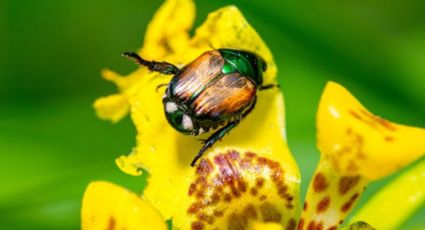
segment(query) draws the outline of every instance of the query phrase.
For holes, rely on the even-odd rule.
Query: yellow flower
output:
[[[121,77],[110,71],[105,71],[104,76],[118,85],[121,93],[96,100],[95,107],[100,117],[117,121],[130,109],[132,118],[138,131],[137,146],[132,153],[117,159],[118,166],[124,171],[132,175],[140,175],[143,168],[150,174],[148,184],[143,194],[144,199],[158,209],[164,219],[173,219],[173,225],[181,229],[198,228],[202,226],[229,227],[245,227],[256,220],[276,222],[284,226],[295,226],[295,219],[297,208],[294,204],[299,202],[299,172],[285,141],[284,112],[282,94],[276,89],[259,92],[256,108],[231,132],[199,161],[196,168],[190,167],[190,162],[201,147],[201,142],[193,136],[185,136],[173,129],[166,121],[161,101],[164,91],[156,91],[157,85],[170,82],[170,77],[148,72],[145,67],[140,69],[126,77]],[[241,49],[254,52],[262,56],[267,63],[268,68],[264,76],[265,84],[276,82],[276,68],[271,53],[259,36],[247,22],[237,8],[232,6],[223,8],[210,14],[207,19],[196,31],[194,37],[190,38],[188,33],[194,18],[194,7],[192,1],[182,0],[169,0],[161,7],[148,27],[144,45],[139,54],[147,59],[162,60],[178,65],[184,65],[195,59],[205,51],[220,47]],[[183,16],[174,12],[185,12]]]
[[[145,172],[149,173],[147,186],[140,197],[105,182],[92,182],[86,191],[83,201],[82,218],[82,229],[113,229],[118,226],[128,229],[165,229],[164,220],[171,220],[174,229],[296,229],[301,210],[299,190],[300,177],[297,166],[287,146],[284,116],[283,96],[278,89],[259,91],[256,108],[233,130],[204,155],[195,167],[190,167],[190,163],[202,144],[196,137],[183,135],[172,128],[166,121],[161,100],[164,90],[156,90],[157,86],[169,82],[171,77],[148,71],[143,67],[125,77],[108,70],[103,71],[103,76],[117,85],[120,93],[97,99],[94,105],[99,117],[117,122],[129,112],[137,130],[137,145],[131,153],[116,160],[117,165],[125,172],[131,175],[140,175]],[[318,115],[318,141],[322,156],[315,178],[312,183],[298,228],[302,229],[308,225],[336,228],[351,208],[367,182],[390,173],[423,155],[424,146],[409,147],[411,138],[424,138],[424,131],[387,122],[370,114],[342,87],[334,83],[330,83],[324,93]],[[233,6],[226,7],[209,14],[207,19],[196,31],[194,36],[190,38],[189,31],[193,24],[195,8],[191,0],[167,0],[157,12],[148,27],[143,46],[139,53],[144,59],[166,61],[181,67],[191,62],[204,52],[216,48],[231,48],[251,51],[263,57],[267,63],[268,68],[264,76],[264,84],[275,83],[277,70],[270,51],[256,32],[246,21],[237,8]],[[389,158],[379,152],[380,148],[391,150],[389,154],[397,154],[402,151],[407,154]],[[380,134],[391,138],[377,143]],[[380,130],[387,126],[396,127],[395,131]],[[382,169],[370,168],[378,161]],[[350,110],[360,114],[360,119],[351,114]],[[364,154],[367,158],[357,159],[359,153]],[[355,141],[360,134],[363,142]],[[344,212],[340,212],[341,205],[346,207]],[[372,126],[378,127],[376,132],[372,132]],[[343,195],[339,190],[343,182]],[[325,209],[317,211],[319,206]]]

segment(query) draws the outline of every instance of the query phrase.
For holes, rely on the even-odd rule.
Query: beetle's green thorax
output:
[[[266,62],[259,56],[253,53],[246,51],[227,49],[218,49],[225,61],[222,71],[225,74],[236,72],[238,72],[245,76],[249,77],[255,82],[257,86],[261,86],[263,82],[263,73],[267,68]]]

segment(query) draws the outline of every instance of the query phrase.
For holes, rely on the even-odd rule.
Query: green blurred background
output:
[[[115,157],[129,152],[134,145],[135,130],[129,118],[115,125],[97,119],[92,108],[95,98],[117,92],[113,85],[101,79],[100,69],[107,67],[122,73],[128,73],[137,67],[120,56],[122,51],[139,49],[147,24],[162,1],[111,0],[75,1],[31,0],[1,0],[0,6],[0,229],[78,229],[80,223],[79,212],[82,195],[86,185],[93,180],[108,180],[140,192],[145,178],[127,176],[119,171],[114,164]],[[318,153],[315,147],[315,113],[321,92],[327,80],[339,81],[356,95],[369,109],[385,118],[406,124],[425,127],[425,1],[387,1],[383,3],[360,1],[345,3],[338,1],[319,2],[313,1],[293,3],[294,1],[240,1],[198,1],[197,26],[205,19],[207,13],[227,4],[236,4],[271,48],[279,68],[279,78],[286,101],[289,144],[299,163],[303,178],[302,197],[318,159]],[[402,229],[425,229],[425,207],[423,207],[403,225]],[[393,176],[370,186],[361,202],[366,200]]]

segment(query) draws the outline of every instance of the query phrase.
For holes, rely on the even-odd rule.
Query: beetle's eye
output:
[[[172,126],[178,129],[179,130],[183,130],[182,124],[183,120],[183,114],[180,110],[176,110],[170,113],[167,113],[167,117]]]

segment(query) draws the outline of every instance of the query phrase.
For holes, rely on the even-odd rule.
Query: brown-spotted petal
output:
[[[346,216],[352,209],[369,182],[383,177],[398,170],[424,155],[425,151],[425,130],[420,128],[405,126],[391,122],[372,114],[364,107],[342,86],[333,82],[329,82],[322,95],[317,115],[317,137],[318,147],[321,153],[321,158],[309,187],[302,215],[298,225],[298,229],[337,229],[343,222]]]

